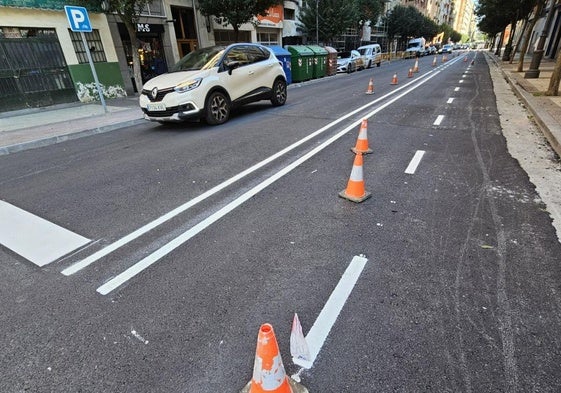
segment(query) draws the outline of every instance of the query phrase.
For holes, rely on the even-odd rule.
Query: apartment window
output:
[[[105,62],[107,61],[102,42],[100,37],[99,30],[95,29],[86,35],[86,39],[88,47],[89,47],[93,62]],[[88,60],[81,36],[81,33],[75,32],[69,30],[74,49],[78,59],[79,63],[88,63]]]
[[[284,19],[287,20],[295,20],[295,10],[293,9],[288,8],[284,8]]]
[[[239,42],[251,42],[251,37],[249,31],[239,31],[239,35],[237,40],[235,40],[234,34],[233,30],[215,30],[214,34],[215,38],[216,45],[228,45],[232,43]]]
[[[257,35],[257,41],[262,44],[265,45],[277,45],[279,44],[278,39],[278,33],[274,32],[258,32]]]

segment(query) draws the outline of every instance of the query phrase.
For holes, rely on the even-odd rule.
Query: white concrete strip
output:
[[[352,260],[318,316],[310,330],[306,336],[306,340],[310,353],[310,369],[318,355],[341,311],[358,280],[368,260],[368,259],[362,256],[354,256]]]
[[[336,134],[304,155],[240,196],[168,243],[105,283],[96,290],[99,294],[106,295],[119,287],[190,239],[264,189],[296,168],[359,125],[364,118],[370,118],[407,94],[416,89],[439,73],[438,71],[420,82],[404,92],[388,101],[361,118],[352,123]]]
[[[438,126],[439,125],[440,125],[444,118],[444,115],[438,115],[436,119],[433,124],[434,125]]]
[[[189,201],[127,235],[110,244],[102,249],[63,270],[61,273],[67,276],[74,274],[83,269],[96,262],[100,259],[152,230],[160,225],[182,213],[250,174],[295,149],[304,143],[312,139],[330,129],[339,123],[347,119],[389,97],[404,89],[415,82],[423,81],[421,78],[427,77],[428,80],[441,71],[438,71],[429,77],[432,71],[410,82],[350,112],[344,116],[328,124],[291,145],[234,176],[224,182],[219,184],[195,198]]]
[[[87,244],[90,240],[37,216],[10,204],[4,201],[0,201],[0,244],[39,266],[44,266]]]
[[[460,87],[455,87],[454,91],[456,92],[460,90]]]
[[[447,104],[452,104],[454,100],[454,98],[450,98],[447,100]]]
[[[413,174],[415,173],[418,166],[426,151],[418,150],[415,154],[405,171],[406,174]]]

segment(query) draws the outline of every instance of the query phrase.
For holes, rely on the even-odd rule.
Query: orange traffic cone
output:
[[[368,154],[373,152],[373,150],[369,148],[368,144],[367,133],[367,123],[368,123],[367,119],[363,119],[360,128],[358,137],[356,143],[355,147],[350,149],[356,154],[360,153],[364,154]]]
[[[413,69],[410,68],[408,74],[408,78],[412,78],[413,76]]]
[[[392,85],[396,85],[398,84],[398,80],[397,75],[398,74],[394,73],[391,83]]]
[[[370,78],[370,79],[366,93],[367,94],[373,94],[374,92],[373,78]]]
[[[447,56],[445,55],[442,56],[442,61],[443,63],[447,61]]]
[[[413,69],[413,72],[417,73],[419,72],[419,68],[418,59],[416,59]]]
[[[433,63],[432,61],[432,65],[434,68],[437,64],[437,56],[434,56]]]
[[[474,60],[472,60],[471,63],[471,65],[474,65]]]
[[[463,62],[467,62],[467,56],[464,56],[464,58]]]
[[[307,389],[293,380],[287,377],[282,360],[272,325],[266,323],[261,326],[259,331],[256,352],[252,379],[241,391],[241,393],[265,393],[269,392],[276,393],[308,393]]]
[[[362,154],[358,153],[355,157],[349,181],[348,180],[347,188],[339,193],[339,196],[354,202],[359,203],[371,197],[371,193],[367,192],[365,188],[363,177],[363,161]]]

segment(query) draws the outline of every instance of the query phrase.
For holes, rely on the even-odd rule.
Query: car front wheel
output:
[[[205,118],[206,122],[210,125],[217,125],[225,123],[229,118],[231,109],[229,100],[227,96],[221,92],[217,91],[210,94],[207,98],[205,108]]]
[[[273,87],[273,91],[272,95],[271,102],[273,106],[280,106],[284,105],[287,99],[287,86],[284,80],[280,78],[274,81]]]

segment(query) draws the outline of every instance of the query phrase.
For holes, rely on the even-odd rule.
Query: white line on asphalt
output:
[[[67,276],[74,274],[83,269],[107,255],[120,248],[187,210],[210,197],[241,179],[273,161],[278,158],[288,153],[304,143],[316,137],[339,123],[360,112],[368,108],[406,88],[413,83],[425,82],[420,78],[427,78],[426,81],[438,74],[441,70],[433,70],[417,79],[405,84],[394,90],[328,124],[291,145],[225,181],[219,184],[200,195],[160,217],[152,221],[85,258],[79,261],[65,269],[61,273]]]
[[[125,283],[138,274],[149,267],[218,220],[257,194],[261,191],[281,178],[320,152],[328,146],[346,134],[352,129],[357,127],[361,123],[363,118],[369,118],[390,105],[437,75],[441,71],[438,71],[422,80],[420,80],[417,84],[373,110],[365,116],[344,128],[344,129],[265,180],[243,194],[217,211],[162,247],[111,279],[97,289],[98,294],[106,295]]]
[[[368,259],[362,256],[354,256],[352,260],[318,316],[310,330],[306,336],[306,339],[310,353],[310,364],[308,368],[311,368],[341,311],[358,280],[368,260]]]
[[[444,119],[444,115],[438,115],[436,119],[433,124],[433,125],[437,125],[437,126],[441,124],[442,120]]]
[[[456,92],[460,90],[460,87],[455,87],[454,91]]]
[[[459,81],[460,84],[464,82],[464,80],[462,79],[460,80]]]
[[[0,201],[0,244],[39,266],[43,266],[52,262],[87,244],[91,240],[84,237],[17,207],[10,204],[4,201]]]
[[[425,151],[419,150],[415,153],[415,154],[405,171],[406,174],[414,174],[421,160],[425,153]]]
[[[447,100],[447,104],[451,104],[454,100],[454,98],[450,98]]]
[[[466,78],[467,75],[465,74],[461,76],[463,77],[461,78]]]

